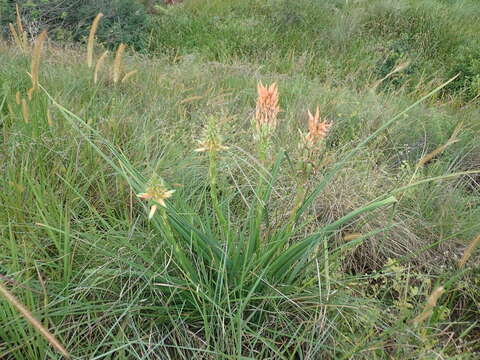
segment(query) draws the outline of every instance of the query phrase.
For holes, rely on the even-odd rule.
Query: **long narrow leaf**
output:
[[[389,127],[412,109],[439,91],[457,78],[459,75],[457,75],[433,90],[429,93],[387,121],[369,136],[363,140],[340,161],[336,165],[333,169],[329,171],[309,196],[307,196],[300,208],[298,210],[296,216],[297,219],[307,210],[315,199],[338,172],[345,166],[347,162],[367,144],[375,138],[382,132]]]
[[[372,203],[351,212],[335,222],[326,226],[320,231],[291,246],[278,258],[272,261],[271,274],[281,274],[287,272],[290,266],[300,259],[301,257],[309,255],[309,250],[322,239],[331,235],[332,232],[342,225],[349,221],[353,218],[366,212],[369,212],[379,208],[396,202],[397,200],[393,197],[389,197],[389,198]]]

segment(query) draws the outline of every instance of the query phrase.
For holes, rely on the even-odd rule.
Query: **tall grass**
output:
[[[40,61],[43,45],[47,36],[47,32],[45,29],[38,37],[35,41],[31,56],[32,56],[31,63],[31,71],[32,87],[27,91],[29,100],[31,100],[34,92],[38,89],[38,82]]]
[[[118,46],[116,53],[112,69],[112,79],[113,83],[117,83],[120,79],[121,73],[122,57],[126,47],[123,43]]]
[[[87,46],[87,65],[89,68],[93,66],[93,50],[95,38],[95,35],[100,21],[104,14],[100,13],[99,13],[93,20],[88,39]]]

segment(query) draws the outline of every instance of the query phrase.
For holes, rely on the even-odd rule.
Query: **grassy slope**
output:
[[[298,158],[299,129],[305,129],[306,110],[318,105],[335,126],[327,143],[327,155],[336,162],[381,125],[447,78],[459,42],[473,45],[474,1],[432,19],[424,8],[446,9],[447,2],[367,2],[344,7],[344,1],[315,2],[193,1],[171,10],[169,15],[157,19],[159,32],[152,35],[151,52],[159,52],[154,60],[132,53],[126,60],[125,70],[138,69],[138,75],[115,87],[108,80],[107,63],[100,85],[92,85],[92,72],[83,63],[84,50],[49,47],[42,60],[40,82],[50,94],[100,133],[103,141],[81,126],[79,130],[40,91],[29,104],[28,123],[14,97],[17,91],[27,96],[29,60],[11,47],[0,55],[2,135],[0,213],[0,273],[8,277],[16,295],[61,339],[76,358],[239,358],[350,358],[428,358],[439,354],[467,358],[480,349],[476,339],[479,300],[478,265],[460,276],[454,265],[463,245],[478,235],[480,218],[478,178],[464,176],[422,185],[396,195],[400,202],[392,207],[352,219],[330,237],[328,263],[322,248],[317,261],[292,283],[265,277],[272,287],[238,287],[211,274],[224,274],[221,264],[206,263],[192,247],[192,258],[201,278],[195,281],[183,273],[166,240],[165,228],[146,222],[146,211],[122,174],[125,168],[114,168],[87,143],[90,138],[113,159],[104,142],[112,142],[146,179],[157,173],[178,190],[170,203],[200,230],[223,242],[225,234],[212,215],[207,158],[193,153],[210,117],[217,118],[225,143],[232,147],[219,161],[221,198],[232,234],[246,232],[246,208],[253,203],[257,174],[264,172],[257,160],[250,122],[254,109],[257,81],[278,82],[282,112],[272,155],[284,148],[292,160]],[[388,192],[419,180],[479,168],[480,110],[474,103],[465,104],[465,93],[449,92],[442,98],[430,98],[366,146],[329,184],[304,217],[307,224],[291,237],[293,242]],[[0,302],[0,354],[16,359],[46,358],[49,347],[5,302]],[[297,172],[284,162],[274,189],[267,226],[275,229],[283,224],[293,206]],[[390,91],[375,91],[371,85],[384,74],[388,56],[399,56],[389,48],[405,38],[413,68],[382,84]],[[419,313],[431,289],[441,283],[448,289],[428,323],[417,328],[407,322]],[[425,168],[417,170],[414,165],[421,156],[445,143],[460,121],[464,124],[459,140]],[[342,253],[335,252],[345,234],[362,233],[391,226],[389,231],[368,237],[363,243]],[[172,290],[164,285],[166,275],[185,282]],[[322,180],[323,171],[309,180],[312,186]],[[461,40],[451,35],[461,28],[465,35]],[[389,263],[388,258],[401,259],[401,265]],[[262,267],[253,272],[262,279]],[[440,242],[428,252],[421,249]],[[54,124],[48,126],[47,109]],[[388,30],[400,25],[398,33]]]
[[[384,76],[394,69],[397,64],[408,62],[410,67],[390,79],[384,86],[393,87],[403,86],[419,95],[433,84],[462,72],[462,76],[447,89],[448,94],[462,92],[464,97],[471,98],[478,94],[480,70],[478,62],[480,47],[476,34],[480,31],[478,5],[475,1],[390,1],[384,0],[362,1],[258,1],[254,0],[234,1],[211,0],[206,2],[190,1],[183,6],[171,9],[170,16],[162,16],[155,20],[149,44],[149,52],[170,53],[175,56],[194,53],[207,59],[229,63],[237,59],[260,65],[264,71],[287,73],[301,72],[309,77],[316,77],[334,82],[349,80],[354,87],[362,86]]]

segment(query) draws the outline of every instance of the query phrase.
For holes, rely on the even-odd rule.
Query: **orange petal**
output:
[[[148,217],[149,221],[152,217],[153,218],[154,215],[157,209],[157,205],[153,205],[150,210]]]

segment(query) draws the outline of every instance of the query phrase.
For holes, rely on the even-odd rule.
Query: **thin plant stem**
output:
[[[71,357],[63,345],[57,340],[55,336],[48,331],[32,314],[13,294],[9,292],[7,288],[0,281],[0,294],[36,329],[51,345],[65,357],[68,359]]]

